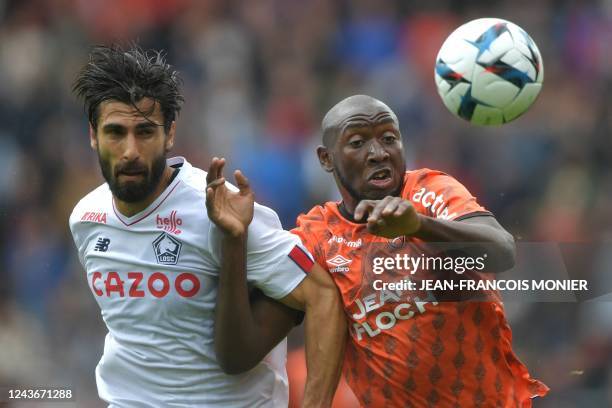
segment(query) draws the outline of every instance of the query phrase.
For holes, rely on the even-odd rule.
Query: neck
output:
[[[339,210],[344,217],[351,221],[354,221],[354,212],[357,205],[359,204],[360,200],[356,198],[346,189],[342,185],[338,185],[340,194],[342,198],[342,200],[339,206]]]
[[[141,201],[127,203],[129,202],[122,201],[114,197],[115,207],[121,214],[127,217],[130,217],[138,213],[146,208],[161,195],[162,192],[166,189],[170,182],[173,172],[173,168],[166,166],[163,173],[160,181],[155,189],[151,194]]]

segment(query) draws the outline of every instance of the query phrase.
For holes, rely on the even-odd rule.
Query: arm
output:
[[[296,321],[296,312],[289,308],[306,311],[306,355],[308,374],[303,406],[330,406],[339,379],[347,330],[339,294],[330,276],[319,265],[314,265],[311,271],[291,293],[279,301],[285,305],[281,305],[265,297],[251,305],[249,301],[246,274],[246,233],[253,216],[253,195],[244,176],[239,172],[234,173],[240,191],[234,194],[225,188],[225,179],[221,176],[224,160],[213,159],[208,177],[207,196],[207,210],[210,218],[223,232],[221,247],[221,265],[217,301],[215,335],[215,350],[222,368],[230,373],[242,372],[254,366],[284,337]]]
[[[472,243],[476,246],[463,248],[465,252],[476,257],[486,253],[488,257],[486,263],[488,272],[501,272],[514,267],[516,250],[514,237],[503,228],[493,216],[478,216],[459,221],[442,220],[420,215],[421,221],[419,230],[413,236],[425,241],[434,242],[457,242],[465,244]]]
[[[308,276],[297,288],[281,301],[286,304],[306,311],[305,325],[307,377],[304,395],[304,407],[326,407],[331,405],[340,377],[345,345],[348,332],[346,320],[338,291],[327,271],[323,270],[318,264],[314,265]]]
[[[382,200],[364,200],[357,205],[355,212],[355,220],[361,220],[368,214],[367,222],[369,231],[376,235],[391,238],[404,235],[415,237],[427,242],[444,243],[458,243],[462,244],[461,252],[474,256],[482,256],[485,252],[487,256],[486,266],[488,272],[499,272],[512,268],[515,260],[515,244],[514,239],[497,221],[493,216],[478,216],[459,221],[452,221],[429,217],[418,213],[413,206],[411,202],[399,197],[386,197]]]
[[[299,319],[300,312],[263,295],[258,293],[250,299],[247,285],[246,272],[246,237],[233,237],[225,235],[222,240],[221,269],[219,276],[217,302],[215,313],[215,352],[221,368],[228,374],[238,374],[249,370],[256,366],[278,343],[286,337]],[[236,316],[242,317],[237,320]]]

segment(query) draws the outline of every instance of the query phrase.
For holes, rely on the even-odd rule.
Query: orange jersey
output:
[[[324,205],[314,207],[308,214],[299,216],[294,233],[300,236],[319,264],[326,267],[340,290],[350,328],[350,335],[344,366],[345,377],[362,405],[368,407],[530,407],[532,397],[545,395],[548,389],[545,385],[531,378],[526,368],[513,353],[511,346],[511,331],[506,321],[502,305],[496,292],[490,292],[489,301],[439,301],[431,291],[381,290],[373,285],[375,280],[398,281],[410,273],[396,270],[373,274],[372,265],[376,257],[402,255],[421,256],[426,250],[426,243],[414,238],[387,239],[370,234],[365,225],[349,221],[341,215],[337,203],[329,202]],[[444,173],[427,169],[406,172],[402,197],[410,201],[419,213],[436,218],[455,220],[489,214],[459,182]]]

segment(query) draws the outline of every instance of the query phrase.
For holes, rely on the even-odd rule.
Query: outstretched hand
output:
[[[206,190],[206,206],[208,215],[211,221],[215,223],[223,232],[234,237],[239,237],[245,235],[253,218],[254,206],[254,195],[250,187],[248,180],[240,170],[235,170],[234,175],[235,181],[239,191],[235,192],[227,188],[225,184],[226,180],[223,176],[223,169],[226,163],[224,158],[220,158],[213,157],[206,179],[207,183]]]
[[[415,233],[419,230],[421,224],[419,216],[411,202],[400,197],[388,196],[381,200],[362,200],[357,206],[354,213],[354,217],[358,222],[367,216],[367,227],[370,233],[379,236],[387,238],[394,238],[400,236],[409,236]]]

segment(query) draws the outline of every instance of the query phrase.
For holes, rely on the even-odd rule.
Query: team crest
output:
[[[406,237],[404,236],[400,236],[389,240],[388,243],[389,247],[393,249],[400,249],[404,247],[406,243]]]
[[[156,258],[159,264],[168,265],[176,265],[178,261],[182,245],[182,243],[178,240],[172,236],[164,232],[153,242],[153,246]]]

